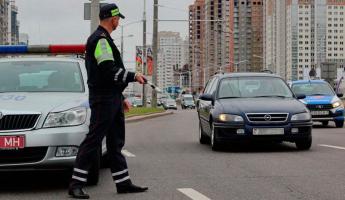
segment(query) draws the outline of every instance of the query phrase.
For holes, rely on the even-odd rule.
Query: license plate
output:
[[[284,128],[253,128],[253,135],[284,135]]]
[[[23,136],[0,136],[0,149],[20,149],[25,147],[25,137]]]
[[[311,111],[311,115],[314,116],[322,116],[329,115],[329,111]]]

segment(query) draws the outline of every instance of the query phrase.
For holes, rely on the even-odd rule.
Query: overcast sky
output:
[[[20,22],[20,33],[29,33],[29,38],[30,44],[76,44],[85,43],[90,33],[90,21],[83,21],[84,3],[88,0],[15,0],[18,7],[18,19]],[[192,4],[195,0],[159,0],[159,4],[164,7],[159,7],[159,19],[188,19],[188,5]],[[124,52],[126,65],[134,67],[135,45],[142,45],[142,22],[125,27],[124,32],[124,36],[134,34],[133,38],[124,38],[125,54]],[[115,3],[120,7],[120,11],[127,17],[119,23],[124,24],[140,20],[142,21],[144,0],[106,0],[101,2]],[[159,27],[159,31],[173,31],[180,32],[184,39],[188,33],[188,22],[160,22]],[[153,7],[153,0],[147,0],[147,18],[148,22],[147,33],[148,31],[147,40],[148,45],[152,43],[152,29]],[[112,35],[119,49],[120,47],[120,30],[116,30]]]

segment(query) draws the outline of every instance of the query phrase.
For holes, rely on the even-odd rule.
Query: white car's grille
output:
[[[13,115],[9,114],[10,115],[3,115],[1,119],[0,120],[0,132],[7,131],[13,131],[26,130],[33,129],[35,126],[40,116],[40,114],[17,114]]]

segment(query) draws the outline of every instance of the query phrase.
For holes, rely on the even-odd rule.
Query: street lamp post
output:
[[[133,37],[135,36],[131,34],[127,36],[123,36],[123,26],[121,29],[121,57],[123,61],[124,57],[123,59],[124,53],[124,38],[128,38]]]

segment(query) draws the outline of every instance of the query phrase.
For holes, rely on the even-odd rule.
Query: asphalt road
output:
[[[292,200],[298,199],[345,200],[345,129],[333,128],[332,122],[329,127],[316,126],[313,130],[313,145],[310,151],[297,151],[294,144],[285,143],[281,144],[272,144],[240,145],[229,148],[221,152],[212,152],[209,146],[198,144],[198,123],[196,111],[178,111],[172,115],[129,124],[127,128],[127,138],[126,153],[132,180],[137,184],[149,186],[149,191],[141,194],[134,194],[118,195],[108,169],[101,169],[101,180],[98,186],[85,188],[93,199],[108,199],[131,200],[135,199],[154,200],[186,200],[190,199],[205,200],[209,199],[222,200]],[[0,199],[36,199],[68,199],[67,188],[69,176],[63,173],[28,173],[17,172],[13,173],[0,173]]]

